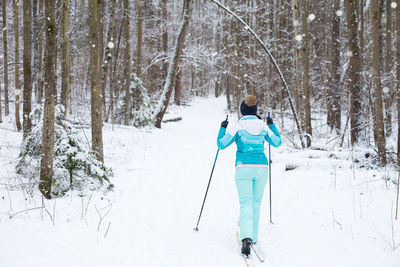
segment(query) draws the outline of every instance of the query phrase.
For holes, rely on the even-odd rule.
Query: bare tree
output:
[[[400,4],[397,5],[396,16],[396,22],[397,42],[397,108],[398,118],[400,118]],[[398,128],[397,149],[397,159],[398,165],[400,168],[400,120],[398,120]]]
[[[4,99],[5,105],[4,103],[5,111],[5,116],[9,116],[9,106],[8,85],[8,52],[7,31],[7,4],[6,6],[7,1],[2,1],[2,15],[3,25],[2,29],[3,33],[3,52],[4,72]]]
[[[48,199],[52,198],[51,187],[53,176],[54,139],[54,118],[55,100],[57,92],[56,89],[56,67],[55,63],[56,51],[56,40],[57,30],[55,16],[55,0],[45,0],[45,12],[46,22],[45,26],[46,38],[46,53],[44,69],[45,79],[44,87],[45,87],[44,119],[43,123],[42,148],[42,154],[40,174],[40,183],[39,188],[43,195]]]
[[[19,73],[19,15],[20,1],[16,0],[12,3],[14,3],[14,23],[15,45],[15,58],[14,62],[15,62],[14,66],[15,80],[15,119],[18,132],[22,130],[20,119],[20,95],[21,89]]]
[[[38,67],[37,88],[37,92],[36,101],[37,103],[41,103],[43,96],[43,88],[44,84],[43,79],[43,33],[42,29],[45,22],[45,16],[42,14],[44,13],[43,0],[39,0],[39,11],[38,26],[39,30],[38,37]]]
[[[340,17],[336,13],[340,8],[340,0],[332,0],[331,23],[331,41],[330,58],[331,62],[330,67],[330,85],[328,91],[328,123],[333,131],[334,130],[338,133],[341,127],[341,105],[340,100],[341,93],[340,88],[340,81],[341,77],[340,72]]]
[[[392,70],[393,66],[392,39],[392,33],[393,29],[392,22],[392,10],[391,6],[392,0],[386,0],[386,29],[385,33],[386,37],[386,58],[385,71],[387,76],[384,85],[388,90],[384,90],[385,116],[385,122],[386,136],[390,136],[392,132],[392,115],[391,110],[393,94],[392,92],[393,82]]]
[[[302,115],[301,117],[302,112],[301,97],[300,98],[301,92],[300,94],[301,86],[301,50],[300,33],[299,10],[299,8],[297,0],[291,0],[292,8],[292,12],[294,32],[294,37],[296,41],[295,52],[295,82],[294,95],[296,110],[300,116],[300,120],[302,120]]]
[[[62,70],[61,95],[61,104],[65,107],[64,113],[65,117],[67,113],[68,101],[70,94],[70,42],[68,34],[69,34],[69,22],[70,4],[70,0],[62,0],[62,11],[60,32],[61,38],[61,66]]]
[[[141,78],[142,67],[143,61],[142,51],[143,43],[143,14],[144,0],[137,0],[136,3],[136,24],[137,38],[137,42],[136,69],[136,73],[137,77]]]
[[[306,0],[302,0],[302,19],[303,41],[302,53],[303,75],[303,88],[305,97],[304,101],[305,116],[305,120],[307,147],[311,146],[312,127],[311,124],[311,108],[310,104],[311,98],[311,89],[309,79],[309,58],[308,39],[309,41],[307,19],[308,21],[307,12],[307,5]]]
[[[103,30],[100,21],[102,18],[100,17],[101,11],[101,0],[88,0],[89,8],[89,25],[90,65],[91,97],[91,116],[92,148],[96,154],[96,158],[100,161],[104,163],[102,130],[102,104],[101,71],[102,47],[100,44],[102,43],[101,34]]]
[[[184,44],[188,26],[191,17],[193,0],[184,0],[184,11],[182,21],[176,42],[174,52],[172,58],[170,62],[168,73],[162,94],[161,99],[160,99],[154,115],[155,126],[158,128],[161,128],[161,123],[164,115],[168,107],[172,92],[174,88],[174,84],[178,68],[178,63],[180,59]]]
[[[347,24],[347,31],[349,47],[349,53],[351,53],[348,71],[348,75],[350,95],[350,99],[351,107],[350,106],[351,144],[353,145],[358,141],[360,130],[361,132],[361,121],[362,107],[360,79],[361,62],[360,49],[360,42],[358,30],[358,22],[356,9],[357,5],[357,0],[350,0],[348,1],[344,1],[345,5],[345,9]]]
[[[23,70],[24,80],[23,103],[23,135],[25,139],[30,132],[32,127],[31,120],[29,115],[31,111],[32,87],[32,11],[31,0],[24,0],[23,3],[23,25],[24,23],[23,32],[24,47],[23,52]]]
[[[124,42],[125,46],[124,65],[124,78],[125,102],[125,115],[124,124],[129,125],[130,118],[131,112],[131,104],[132,106],[131,99],[130,87],[131,65],[131,58],[130,33],[130,15],[129,0],[124,0],[124,11],[125,13],[123,25],[124,29]],[[138,67],[140,70],[140,63],[138,63]],[[141,5],[138,0],[137,5]],[[138,51],[142,49],[138,47]]]
[[[374,95],[375,121],[374,126],[376,130],[376,140],[375,140],[378,150],[378,155],[382,164],[385,165],[386,163],[385,138],[384,130],[383,107],[382,99],[381,76],[381,62],[379,40],[379,28],[380,20],[379,22],[378,0],[371,0],[371,15],[372,21],[371,26],[373,58],[373,67]]]

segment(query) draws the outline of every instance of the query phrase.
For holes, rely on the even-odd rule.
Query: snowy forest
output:
[[[395,0],[91,0],[0,0],[2,31],[0,35],[0,234],[0,266],[53,266],[54,262],[62,266],[281,266],[400,266],[400,220],[399,207],[400,159],[400,2]],[[217,150],[216,141],[220,124],[228,116],[230,126],[241,117],[241,102],[249,95],[257,96],[258,116],[267,123],[267,116],[272,116],[284,143],[280,148],[264,148],[269,159],[270,175],[261,207],[259,244],[266,261],[253,257],[243,262],[234,234],[238,227],[239,203],[235,186],[234,147],[223,151]],[[193,225],[201,218],[200,232],[192,233]]]

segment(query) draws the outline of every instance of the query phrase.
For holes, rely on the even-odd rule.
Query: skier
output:
[[[282,143],[281,138],[272,118],[268,117],[266,124],[257,113],[257,98],[253,95],[248,95],[240,106],[240,111],[242,115],[235,124],[227,130],[228,121],[222,121],[217,140],[218,149],[224,149],[235,141],[237,146],[236,159],[236,171],[235,178],[240,204],[240,238],[242,241],[242,246],[241,250],[242,254],[248,257],[250,253],[252,243],[256,243],[258,238],[258,227],[259,223],[260,207],[268,175],[268,161],[264,152],[264,140],[268,141],[272,146],[277,147]],[[267,125],[272,132],[270,136],[267,131]]]

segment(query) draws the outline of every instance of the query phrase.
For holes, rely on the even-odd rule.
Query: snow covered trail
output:
[[[10,214],[41,205],[41,196],[37,194],[25,201],[20,191],[7,192],[0,186],[0,251],[0,266],[74,266],[201,267],[244,267],[235,237],[239,209],[234,177],[235,145],[220,151],[198,232],[192,232],[196,224],[216,152],[216,138],[220,123],[226,116],[226,102],[224,98],[194,99],[190,107],[173,107],[167,117],[183,116],[183,121],[164,124],[162,129],[140,130],[130,127],[106,125],[104,129],[105,161],[115,170],[115,191],[109,201],[98,196],[44,201],[49,213],[54,215],[54,222],[45,212],[42,218],[40,209],[21,213],[10,218]],[[355,181],[349,164],[347,151],[292,151],[284,145],[272,151],[273,167],[273,225],[269,224],[268,187],[262,204],[259,245],[264,252],[266,260],[263,264],[254,258],[252,266],[296,267],[327,266],[400,267],[400,249],[391,250],[392,237],[391,210],[394,199],[393,186],[384,184],[379,172],[356,170]],[[18,146],[11,146],[0,149],[0,164],[7,167],[7,172],[0,170],[0,180],[12,172],[10,157],[16,157]],[[18,133],[0,130],[0,144],[20,142]],[[400,224],[398,220],[393,226],[395,242],[400,243]],[[286,164],[299,166],[294,170],[285,172]],[[100,224],[99,214],[104,217]]]

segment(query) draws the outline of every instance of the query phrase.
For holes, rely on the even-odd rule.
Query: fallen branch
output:
[[[178,118],[164,120],[162,121],[163,123],[174,122],[181,121],[182,119],[182,117],[176,117]]]

